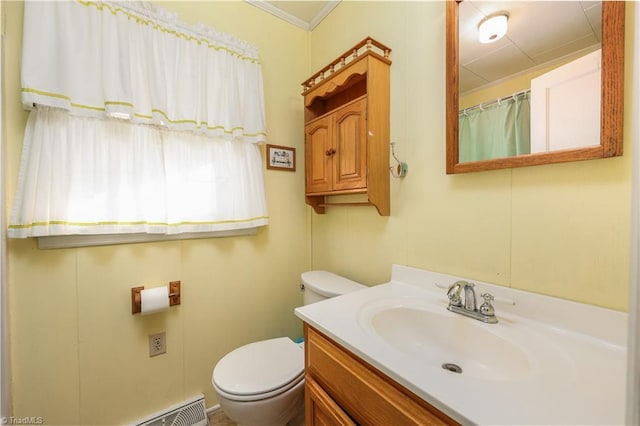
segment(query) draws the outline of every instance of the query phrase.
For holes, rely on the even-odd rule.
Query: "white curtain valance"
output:
[[[143,2],[87,1],[38,1],[26,0],[25,5],[22,67],[22,99],[24,107],[28,109],[37,104],[64,109],[77,116],[101,118],[114,117],[137,123],[158,125],[169,129],[194,131],[219,138],[261,142],[266,139],[262,74],[257,52],[255,48],[228,35],[219,33],[203,26],[189,27],[180,23],[176,16]]]

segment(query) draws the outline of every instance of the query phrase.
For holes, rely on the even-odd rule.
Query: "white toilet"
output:
[[[248,344],[234,350],[226,355],[218,362],[213,371],[212,382],[222,408],[229,418],[240,425],[278,426],[289,425],[296,426],[304,424],[304,352],[302,344],[298,344],[286,337],[281,337]],[[305,305],[368,287],[338,275],[325,271],[309,271],[300,275],[305,289],[304,300]]]

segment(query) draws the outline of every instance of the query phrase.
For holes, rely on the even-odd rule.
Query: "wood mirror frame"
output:
[[[458,120],[459,102],[459,38],[458,33],[459,13],[458,9],[460,0],[447,0],[446,5],[446,167],[447,174],[451,174],[519,167],[621,156],[623,147],[624,65],[625,2],[605,0],[602,6],[602,49],[601,88],[601,133],[600,146],[572,149],[461,163],[458,162],[459,154],[458,144],[459,138]]]

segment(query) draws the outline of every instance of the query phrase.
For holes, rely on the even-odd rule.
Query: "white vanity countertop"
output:
[[[499,324],[487,324],[447,311],[446,287],[461,278],[393,264],[391,282],[298,308],[296,315],[454,419],[462,424],[557,425],[624,425],[625,415],[627,314],[620,312],[466,279],[476,284],[476,296],[486,291],[496,296],[495,308]],[[455,374],[440,367],[449,359],[435,360],[410,354],[381,338],[370,326],[371,313],[384,308],[404,307],[420,309],[426,305],[441,317],[454,316],[462,318],[486,336],[497,336],[495,342],[513,335],[516,346],[515,352],[496,351],[496,357],[505,356],[505,362],[499,361],[495,370],[474,359],[474,373]],[[486,356],[491,344],[469,338],[469,342]],[[514,300],[516,305],[500,302],[498,298]],[[398,339],[407,338],[399,329]],[[465,369],[465,361],[455,360]],[[467,348],[473,357],[475,348]]]

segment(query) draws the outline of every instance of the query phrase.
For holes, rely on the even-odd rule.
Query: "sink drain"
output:
[[[463,370],[462,369],[461,367],[455,364],[451,363],[444,363],[443,365],[442,363],[442,368],[449,371],[459,374],[461,374]]]

